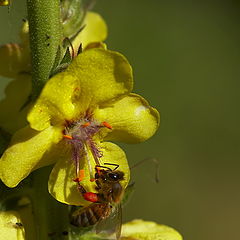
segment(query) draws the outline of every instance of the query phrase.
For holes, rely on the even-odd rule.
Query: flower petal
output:
[[[165,240],[182,240],[182,237],[177,231],[170,227],[163,225],[161,225],[151,221],[145,221],[138,219],[139,220],[134,220],[125,224],[122,225],[122,232],[121,237],[125,239],[129,239],[148,240],[154,240],[158,239]]]
[[[28,116],[28,120],[32,128],[36,130],[42,130],[52,125],[62,125],[67,120],[79,119],[81,114],[85,114],[86,110],[104,102],[112,101],[130,92],[133,84],[131,67],[125,58],[120,53],[102,49],[90,49],[77,56],[65,72],[57,74],[47,82],[39,98]]]
[[[9,240],[7,239],[16,240],[25,240],[25,230],[23,226],[21,221],[20,216],[17,211],[4,211],[6,212],[1,211],[0,214],[0,230],[1,228],[0,235],[0,239],[4,239]]]
[[[14,133],[17,130],[27,125],[26,117],[28,109],[28,107],[21,109],[26,102],[30,94],[31,90],[31,77],[28,75],[18,75],[16,80],[14,80],[8,84],[5,90],[5,98],[0,101],[0,126],[5,130],[10,133]]]
[[[69,120],[73,118],[75,112],[75,108],[73,100],[74,94],[78,90],[79,86],[79,82],[76,78],[65,72],[64,72],[54,76],[54,77],[49,80],[43,89],[37,101],[29,113],[27,118],[32,128],[36,130],[40,131],[52,125],[62,125],[66,122],[64,121],[69,119]]]
[[[49,180],[49,185],[48,187],[49,191],[54,198],[61,202],[72,205],[81,205],[85,206],[90,204],[90,202],[86,201],[82,198],[81,193],[77,189],[77,184],[73,180],[75,177],[75,167],[71,161],[70,153],[68,158],[65,157],[56,163],[51,173]],[[125,189],[130,179],[130,173],[127,160],[125,154],[121,148],[119,148],[116,144],[106,142],[99,144],[103,153],[101,160],[102,165],[105,162],[119,164],[118,170],[124,172],[124,180],[120,182]],[[81,185],[88,191],[96,192],[95,188],[97,183],[90,181],[90,176],[87,162],[86,158],[81,159],[80,165],[80,169],[83,169],[85,173],[85,178],[81,181]],[[96,165],[94,160],[89,152],[91,165],[94,170],[95,165]]]
[[[131,94],[125,97],[111,105],[107,107],[99,108],[94,112],[94,117],[99,121],[107,121],[111,125],[113,130],[109,132],[105,138],[106,140],[121,141],[129,143],[133,143],[140,142],[144,141],[149,138],[154,134],[157,129],[159,125],[160,116],[158,112],[155,108],[150,107],[148,103],[145,99],[140,96],[136,94]]]
[[[22,41],[21,44],[13,43],[11,43],[0,46],[0,75],[11,78],[15,78],[18,74],[23,73],[30,72],[31,68],[30,59],[29,36],[29,35],[28,22],[24,22],[20,32],[20,37]]]
[[[79,47],[81,43],[82,45],[84,50],[86,48],[88,44],[95,42],[101,42],[105,40],[107,36],[107,27],[105,22],[102,17],[98,14],[93,12],[87,12],[87,13],[84,20],[83,27],[85,24],[85,26],[81,32],[77,35],[72,44],[74,48],[76,51]]]
[[[62,138],[62,134],[59,128],[50,127],[41,132],[37,132],[29,127],[24,128],[19,130],[13,137],[11,144],[7,149],[2,156],[0,160],[0,177],[3,182],[9,187],[14,187],[34,170],[40,167],[52,164],[56,159],[45,158],[45,153],[47,156],[47,151],[50,150],[51,146],[58,142]]]
[[[69,74],[73,76],[78,79],[80,83],[79,90],[79,107],[81,111],[85,110],[89,108],[94,108],[95,106],[105,102],[111,102],[131,92],[133,85],[132,69],[126,58],[121,54],[116,52],[98,48],[94,48],[83,52],[82,54],[78,55],[66,71]]]
[[[0,75],[11,78],[15,78],[18,74],[22,72],[26,72],[30,71],[30,55],[27,48],[25,48],[21,45],[17,44],[7,44],[0,47]]]

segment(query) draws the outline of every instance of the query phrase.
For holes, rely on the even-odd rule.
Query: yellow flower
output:
[[[155,223],[155,222],[137,219],[130,222],[123,224],[122,227],[121,235],[120,240],[183,240],[182,236],[175,230],[172,228],[165,225]],[[106,235],[101,233],[96,234],[90,233],[86,233],[80,238],[85,240],[96,239],[115,239],[115,232],[113,235],[106,237]]]
[[[122,228],[121,240],[182,240],[182,237],[177,231],[170,227],[163,225],[158,224],[154,222],[148,221],[138,220],[134,220],[123,225]]]
[[[5,98],[0,101],[0,127],[9,133],[13,133],[20,128],[27,125],[26,115],[28,108],[21,109],[26,102],[31,92],[31,77],[30,73],[31,69],[30,62],[30,53],[28,35],[28,26],[27,22],[25,22],[20,32],[21,44],[7,44],[0,47],[0,75],[10,78],[15,78],[7,86],[5,90]]]
[[[4,239],[19,240],[24,240],[25,238],[25,231],[19,215],[16,211],[7,211],[5,212],[1,211],[0,214],[0,230],[1,228],[0,235],[0,239]]]
[[[13,133],[17,130],[27,125],[26,114],[29,109],[26,107],[22,109],[23,106],[26,102],[31,93],[31,77],[30,73],[31,69],[30,60],[29,33],[28,22],[25,22],[22,27],[20,34],[21,42],[20,44],[7,44],[0,47],[0,75],[10,78],[14,78],[15,80],[9,83],[5,91],[5,98],[0,101],[0,127],[9,133]],[[92,12],[88,12],[84,20],[84,28],[73,41],[73,46],[76,53],[80,43],[82,43],[83,49],[91,47],[97,42],[100,42],[105,40],[107,36],[107,27],[103,19],[99,14]]]
[[[0,101],[0,126],[6,131],[12,134],[17,130],[28,124],[26,119],[28,108],[26,107],[22,109],[23,106],[31,92],[31,77],[27,75],[19,75],[19,76],[8,84],[5,90],[5,98]]]
[[[87,48],[88,45],[93,43],[100,42],[104,41],[106,39],[107,35],[107,28],[106,24],[100,15],[96,13],[89,11],[86,15],[83,24],[84,28],[83,29],[76,37],[73,41],[73,47],[75,51],[79,48],[80,44],[82,44],[83,49]]]
[[[6,77],[11,78],[15,78],[22,74],[26,73],[28,72],[29,74],[31,68],[30,63],[30,52],[28,34],[28,24],[29,23],[25,22],[22,27],[20,34],[21,42],[20,44],[14,43],[2,45],[0,48],[0,75]]]
[[[153,108],[139,95],[130,93],[133,87],[132,70],[127,60],[119,53],[103,49],[95,49],[88,50],[77,56],[65,71],[56,75],[48,81],[34,106],[28,115],[29,126],[19,130],[13,137],[10,146],[4,153],[0,161],[0,177],[7,186],[14,187],[31,172],[36,169],[57,162],[54,167],[50,176],[49,191],[57,200],[74,205],[86,204],[76,188],[76,183],[72,181],[77,175],[80,169],[85,169],[86,176],[81,183],[87,186],[87,191],[94,191],[95,184],[89,181],[93,174],[93,170],[96,163],[115,163],[119,165],[119,170],[125,172],[125,178],[122,184],[125,188],[129,179],[129,169],[124,152],[115,144],[102,141],[120,141],[134,143],[146,140],[154,134],[159,124],[159,113]]]

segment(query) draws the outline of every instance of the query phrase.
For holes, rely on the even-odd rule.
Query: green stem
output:
[[[42,168],[36,171],[32,175],[32,189],[33,187],[32,202],[33,214],[35,221],[36,226],[37,240],[48,239],[50,235],[52,239],[62,239],[63,237],[62,233],[68,229],[69,222],[68,213],[68,208],[67,206],[56,201],[49,193],[47,188],[48,184],[48,178],[51,172],[52,166],[48,167]]]
[[[43,240],[47,239],[56,240],[77,240],[81,237],[81,232],[74,230],[69,223],[69,208],[68,206],[57,201],[50,195],[47,188],[49,176],[53,166],[49,166],[36,170],[26,179],[15,188],[11,189],[7,187],[0,182],[0,211],[6,211],[13,210],[19,213],[23,222],[26,234],[26,240]],[[24,199],[22,198],[28,199],[29,203],[25,206],[19,205],[19,200]]]
[[[30,41],[31,52],[32,58],[32,72],[33,98],[36,98],[39,94],[42,88],[48,79],[52,69],[53,69],[58,50],[62,39],[62,28],[60,22],[60,0],[27,0],[27,5],[29,25]]]

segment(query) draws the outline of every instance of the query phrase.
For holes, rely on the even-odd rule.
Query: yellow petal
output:
[[[103,19],[99,14],[92,12],[87,12],[83,25],[84,26],[85,25],[84,29],[77,35],[72,44],[75,50],[76,51],[79,47],[82,42],[83,50],[89,44],[93,42],[101,42],[105,40],[107,36],[107,28],[106,24]]]
[[[28,72],[29,74],[31,69],[30,58],[29,38],[29,34],[28,21],[24,22],[20,33],[20,37],[22,41],[21,44],[13,43],[11,43],[0,46],[0,75],[11,78],[15,78],[19,74]]]
[[[145,99],[140,96],[136,94],[131,94],[121,99],[108,107],[98,108],[94,113],[94,117],[99,121],[107,121],[112,127],[112,131],[108,131],[108,135],[104,137],[107,140],[112,140],[121,141],[129,143],[133,143],[140,142],[144,141],[152,136],[155,132],[159,126],[160,116],[157,110],[151,107]]]
[[[113,101],[127,94],[132,91],[133,83],[132,70],[130,65],[125,57],[119,53],[103,49],[98,48],[96,49],[92,49],[85,51],[77,57],[75,59],[66,71],[80,81],[79,98],[79,108],[85,110],[89,108],[93,108],[97,105],[107,102],[108,103]]]
[[[0,239],[5,240],[24,240],[25,238],[25,231],[20,218],[19,214],[15,211],[9,211],[3,212],[4,211],[0,212],[0,230],[1,228],[0,235]]]
[[[75,92],[78,92],[79,84],[78,79],[65,72],[56,75],[48,81],[39,97],[37,101],[28,115],[28,120],[32,128],[39,131],[44,129],[52,125],[63,125],[65,122],[65,120],[70,120],[73,118],[75,111],[74,100],[74,96]]]
[[[16,79],[9,83],[5,90],[5,98],[0,101],[0,126],[5,130],[10,133],[14,133],[17,130],[27,125],[26,117],[27,115],[28,107],[21,109],[26,102],[30,94],[31,90],[31,77],[28,75],[23,74],[25,75],[18,75],[17,79]]]
[[[73,163],[71,160],[71,155],[69,151],[68,158],[64,157],[59,161],[55,165],[51,173],[49,180],[49,185],[48,187],[49,191],[54,198],[61,202],[72,205],[88,205],[91,203],[86,201],[82,198],[81,193],[77,189],[77,184],[72,180],[76,178],[75,173],[75,168]],[[108,163],[112,163],[119,164],[118,170],[124,172],[124,180],[120,182],[124,189],[127,185],[130,177],[130,173],[127,160],[125,154],[121,148],[119,148],[116,144],[106,142],[99,144],[102,152],[103,152],[103,156],[101,159],[101,164]],[[88,191],[95,192],[96,182],[90,182],[90,178],[88,166],[86,158],[83,159],[81,159],[80,165],[80,169],[84,169],[85,175],[84,179],[81,182],[82,186]],[[94,171],[95,165],[96,165],[94,159],[90,155],[89,153],[91,165]]]
[[[124,224],[123,223],[122,230],[121,239],[128,239],[149,240],[182,240],[182,237],[177,231],[170,227],[163,225],[158,224],[154,222],[148,221],[138,220],[134,220],[128,223]]]
[[[43,158],[49,149],[50,150],[52,145],[56,144],[62,137],[61,129],[50,127],[41,132],[37,132],[29,127],[24,128],[19,130],[13,137],[11,144],[7,149],[2,156],[0,160],[0,177],[3,182],[9,187],[14,187],[22,180],[26,177],[34,170],[40,167],[48,165],[57,160],[58,159],[52,159],[50,162],[49,158]]]
[[[84,50],[86,51],[87,50],[94,48],[101,48],[107,50],[107,45],[105,43],[101,42],[93,42],[89,44],[88,44]]]
[[[7,44],[0,47],[0,75],[11,78],[15,78],[18,74],[25,72],[29,72],[30,70],[30,55],[28,51],[20,45],[18,44]]]
[[[28,21],[25,21],[25,23],[24,21],[20,32],[20,36],[22,44],[24,47],[29,48],[29,25]]]
[[[132,77],[132,71],[131,67],[124,56],[116,52],[100,49],[91,49],[79,55],[75,59],[65,72],[58,74],[49,80],[45,86],[39,98],[28,116],[28,120],[32,128],[36,130],[42,130],[52,125],[63,125],[67,119],[68,120],[78,119],[84,116],[87,109],[92,109],[97,105],[106,102],[110,102],[129,93],[132,89],[133,82]]]

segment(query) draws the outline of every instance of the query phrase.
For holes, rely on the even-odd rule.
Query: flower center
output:
[[[72,158],[76,168],[76,179],[80,178],[79,177],[79,163],[80,159],[86,156],[91,179],[95,178],[94,177],[94,173],[92,167],[90,163],[89,152],[91,153],[96,163],[96,165],[100,165],[99,159],[102,157],[102,153],[100,149],[94,141],[93,139],[94,135],[98,133],[101,128],[105,127],[109,129],[112,129],[111,125],[106,122],[99,122],[95,120],[87,118],[84,118],[74,122],[68,122],[63,132],[63,136],[72,147]]]

